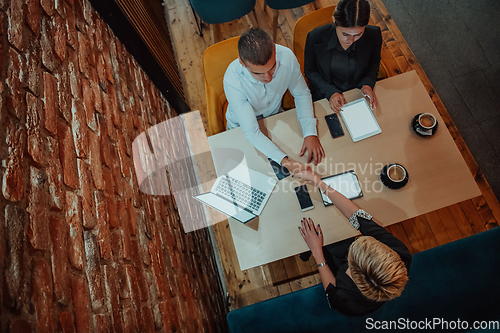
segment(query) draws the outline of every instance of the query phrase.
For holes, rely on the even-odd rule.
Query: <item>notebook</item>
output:
[[[346,104],[342,108],[341,115],[353,141],[353,143],[383,132],[380,127],[368,105],[364,97]]]
[[[210,191],[193,197],[202,202],[243,223],[247,223],[260,215],[272,192],[277,182],[274,178],[269,177],[246,166],[233,160],[228,160],[223,169],[223,174],[217,178]]]
[[[352,200],[363,196],[361,188],[356,173],[352,170],[349,171],[330,176],[322,178],[323,181],[338,192],[342,194],[346,197]],[[325,206],[329,206],[333,204],[329,198],[324,194],[322,193],[323,202]]]

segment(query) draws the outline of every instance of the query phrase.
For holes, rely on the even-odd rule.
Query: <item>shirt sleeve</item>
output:
[[[404,243],[386,230],[381,226],[373,221],[372,216],[367,213],[364,210],[360,209],[354,213],[348,221],[365,236],[370,236],[385,244],[397,253],[398,253],[402,260],[405,264],[408,270],[411,264],[412,257],[408,249]],[[358,229],[355,225],[357,221]],[[355,221],[354,224],[350,220]]]
[[[371,33],[373,40],[374,44],[371,49],[368,60],[368,66],[365,72],[364,76],[360,81],[357,88],[361,89],[364,85],[368,85],[373,89],[375,85],[379,70],[381,58],[381,53],[382,39],[381,32],[379,27],[371,27],[376,29]]]
[[[311,87],[316,92],[321,96],[329,100],[334,93],[343,93],[338,87],[324,79],[319,69],[318,64],[316,50],[316,45],[314,33],[310,32],[307,36],[306,41],[304,56],[304,71],[305,75],[308,80]],[[325,47],[324,52],[328,52]]]
[[[286,154],[279,149],[272,141],[261,132],[254,111],[245,94],[224,81],[224,90],[229,104],[238,112],[234,112],[234,115],[246,138],[253,146],[265,155],[280,164]]]
[[[300,66],[294,54],[290,51],[289,60],[292,64],[292,74],[288,88],[294,98],[297,112],[297,116],[302,128],[303,136],[304,138],[312,135],[317,136],[317,121],[314,115],[312,99],[310,91],[301,72]]]

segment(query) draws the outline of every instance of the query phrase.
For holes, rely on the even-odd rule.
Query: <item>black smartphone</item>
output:
[[[302,211],[306,211],[310,210],[314,208],[314,206],[307,189],[306,185],[302,185],[297,187],[296,186],[295,191]]]
[[[285,167],[279,164],[273,160],[269,158],[268,159],[279,181],[280,180],[284,178],[285,178],[290,175],[290,174],[289,170]]]
[[[333,139],[344,135],[344,132],[342,126],[338,117],[338,114],[337,115],[336,113],[325,116],[325,119],[329,129]]]

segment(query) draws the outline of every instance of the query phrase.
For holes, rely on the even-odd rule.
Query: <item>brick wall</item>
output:
[[[216,332],[225,330],[225,305],[207,229],[186,234],[182,231],[176,206],[171,196],[148,196],[139,191],[134,172],[131,144],[137,135],[150,127],[176,115],[123,46],[86,0],[0,0],[0,172],[1,187],[0,206],[0,332],[176,332]]]

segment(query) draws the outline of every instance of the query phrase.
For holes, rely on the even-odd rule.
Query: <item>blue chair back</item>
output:
[[[266,4],[271,8],[275,10],[282,10],[295,8],[300,7],[315,1],[316,0],[265,0]]]
[[[210,24],[217,24],[229,22],[240,18],[251,12],[255,6],[256,0],[190,0],[193,9],[203,22]]]

